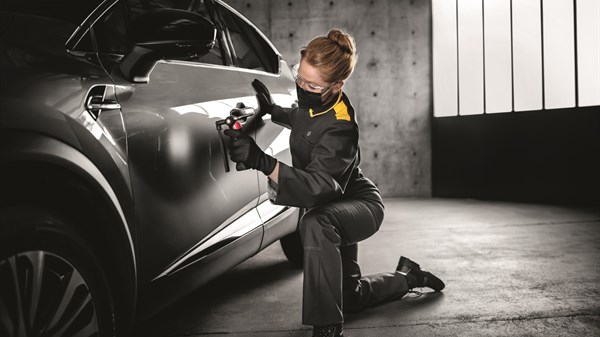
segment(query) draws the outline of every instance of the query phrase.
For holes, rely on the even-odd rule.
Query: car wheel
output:
[[[12,337],[54,336],[71,337],[81,336],[96,337],[114,336],[115,332],[113,302],[106,278],[97,260],[86,242],[64,221],[43,212],[21,209],[20,211],[0,212],[0,290],[0,335]]]
[[[280,239],[280,242],[284,253],[288,260],[294,267],[299,268],[303,268],[303,248],[300,236],[298,231],[296,231]]]

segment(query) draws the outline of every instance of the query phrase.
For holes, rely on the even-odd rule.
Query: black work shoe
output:
[[[409,285],[409,289],[416,287],[428,287],[436,291],[441,291],[445,286],[444,282],[440,279],[431,273],[426,271],[421,270],[419,265],[413,261],[403,256],[401,256],[396,269],[398,272],[408,277],[412,275],[416,280],[415,285]]]
[[[343,337],[343,325],[341,324],[335,324],[337,325],[319,326],[314,326],[313,330],[313,334],[312,337]]]

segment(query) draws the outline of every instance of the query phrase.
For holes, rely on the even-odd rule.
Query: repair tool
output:
[[[216,121],[216,128],[217,128],[220,140],[220,145],[223,156],[225,172],[230,172],[229,163],[229,158],[222,129],[224,125],[228,125],[229,129],[242,130],[242,133],[247,133],[253,130],[258,126],[264,123],[262,119],[263,114],[260,113],[256,114],[254,108],[245,106],[242,102],[237,103],[235,108],[230,111],[230,115],[227,118]],[[236,170],[240,171],[248,169],[243,163],[236,163]],[[240,121],[246,121],[243,127]]]

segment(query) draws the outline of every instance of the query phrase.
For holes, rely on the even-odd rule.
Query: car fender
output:
[[[131,271],[130,282],[122,282],[121,287],[128,287],[119,291],[132,297],[127,300],[127,317],[125,321],[132,322],[132,316],[135,312],[135,304],[137,300],[137,272],[136,251],[134,243],[135,238],[133,234],[123,208],[112,186],[96,165],[87,157],[73,146],[49,136],[33,132],[13,130],[0,130],[0,178],[4,181],[1,185],[6,186],[6,179],[14,180],[20,177],[13,177],[15,173],[14,168],[37,166],[38,167],[53,167],[65,172],[83,182],[86,188],[92,191],[95,197],[100,203],[98,207],[103,210],[110,210],[112,223],[115,227],[111,229],[120,233],[114,242],[121,247],[122,255],[126,256],[126,261],[120,261]],[[7,191],[0,191],[1,195]]]

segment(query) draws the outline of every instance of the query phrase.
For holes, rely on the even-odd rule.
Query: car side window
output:
[[[197,0],[129,0],[129,4],[131,16],[131,21],[134,22],[139,17],[147,13],[158,9],[165,8],[175,9],[188,11],[202,16],[208,20],[214,23],[214,19],[208,9],[205,1]],[[202,55],[193,55],[178,59],[191,62],[221,65],[225,64],[219,39],[217,39],[215,44],[209,52]]]
[[[92,27],[92,31],[96,40],[99,53],[118,54],[124,55],[130,49],[130,42],[128,38],[126,26],[126,14],[124,6],[121,2],[118,2],[106,13],[95,22]]]
[[[278,72],[279,66],[279,59],[277,54],[269,44],[255,29],[239,16],[218,3],[218,8],[225,26],[226,33],[225,36],[233,47],[232,55],[233,61],[235,66],[274,73]]]
[[[131,44],[127,36],[125,7],[121,2],[117,2],[99,18],[98,18],[76,44],[74,48],[77,51],[89,53],[96,52],[95,44],[99,53],[108,54],[125,55],[130,48]]]

